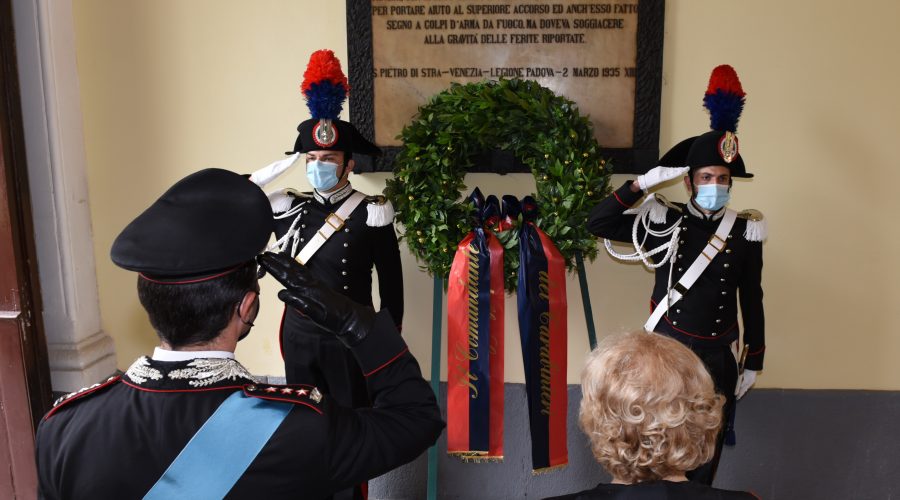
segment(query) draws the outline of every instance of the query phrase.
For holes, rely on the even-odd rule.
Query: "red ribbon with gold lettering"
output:
[[[503,324],[504,318],[503,247],[490,230],[484,228],[496,224],[499,207],[495,197],[485,200],[477,188],[470,197],[476,208],[475,228],[459,244],[452,264],[448,288],[448,416],[447,421],[448,453],[472,460],[498,460],[503,458],[504,353]]]

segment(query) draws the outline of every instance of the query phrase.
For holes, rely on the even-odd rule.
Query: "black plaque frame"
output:
[[[665,0],[638,0],[638,16],[634,124],[633,129],[633,146],[629,148],[603,148],[603,154],[612,160],[615,172],[636,174],[643,173],[654,166],[659,156],[659,136]],[[371,0],[346,0],[349,81],[352,88],[349,111],[351,120],[363,135],[370,139],[374,138],[374,98]],[[474,172],[529,172],[528,168],[510,155],[494,152],[485,152],[476,163],[479,167],[470,169]],[[374,160],[361,154],[356,160],[355,173],[369,172],[391,171],[399,147],[382,147],[384,155]]]

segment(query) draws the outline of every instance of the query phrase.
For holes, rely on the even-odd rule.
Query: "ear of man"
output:
[[[254,303],[259,294],[252,290],[245,293],[237,309],[236,313],[240,321],[245,324],[252,324],[255,319],[254,317]]]
[[[345,166],[342,178],[347,178],[349,175],[353,170],[355,166],[355,160],[351,158],[351,159],[345,161]]]

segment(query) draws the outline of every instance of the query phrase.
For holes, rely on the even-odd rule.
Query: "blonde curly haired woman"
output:
[[[582,398],[580,410],[580,426],[590,440],[594,457],[614,479],[611,484],[600,484],[593,489],[556,498],[561,499],[657,499],[755,499],[755,495],[743,492],[722,490],[687,481],[685,473],[709,461],[713,456],[722,420],[721,413],[725,398],[715,393],[712,379],[699,358],[677,340],[653,333],[633,332],[605,338],[590,355],[582,374]]]

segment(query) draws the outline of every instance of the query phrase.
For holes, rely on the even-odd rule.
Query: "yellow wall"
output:
[[[900,18],[900,4],[891,0],[850,2],[834,0],[774,1],[670,0],[667,4],[660,146],[664,150],[682,138],[705,131],[709,123],[699,103],[711,68],[724,62],[735,66],[749,95],[740,130],[743,152],[756,179],[736,183],[732,207],[761,209],[769,219],[770,237],[765,249],[764,281],[769,351],[760,387],[900,389],[900,336],[893,331],[892,309],[900,302],[900,237],[894,228],[900,206],[893,191],[900,180],[896,149],[900,122],[900,69],[895,65],[900,36],[893,23]],[[115,338],[120,368],[151,349],[156,340],[135,297],[135,276],[110,264],[108,250],[115,235],[169,185],[193,170],[213,166],[247,172],[278,158],[294,142],[296,124],[308,115],[297,88],[310,52],[329,47],[346,63],[345,3],[286,0],[143,0],[74,0],[77,51],[89,171],[90,199],[104,330]],[[618,264],[604,254],[588,268],[594,312],[600,335],[643,324],[652,276],[638,266]],[[430,367],[431,281],[403,247],[406,312],[404,334],[427,374]],[[282,374],[276,333],[281,311],[270,279],[263,286],[263,311],[254,333],[238,348],[238,356],[254,373]],[[569,277],[569,382],[575,382],[588,346],[576,277]],[[469,174],[467,183],[489,193],[525,195],[534,188],[530,175]],[[517,336],[514,299],[507,302],[507,381],[523,381]],[[387,174],[355,176],[353,185],[369,194],[381,191]],[[308,189],[304,176],[297,170],[280,184]],[[672,186],[663,192],[672,199],[684,200],[682,189]],[[614,176],[615,187],[628,177]]]

